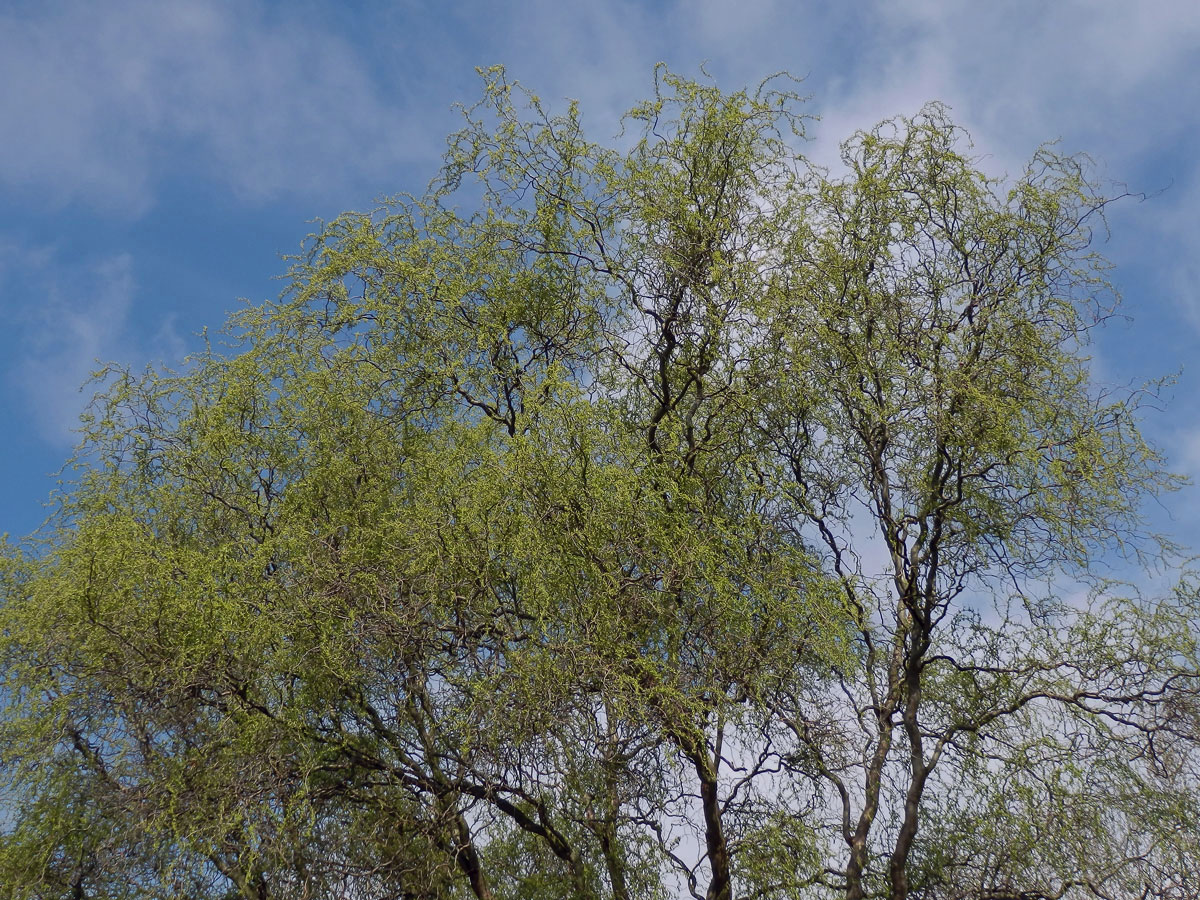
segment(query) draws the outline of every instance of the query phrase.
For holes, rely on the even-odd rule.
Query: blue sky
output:
[[[279,293],[280,254],[295,251],[314,218],[370,207],[378,196],[424,188],[456,119],[450,105],[478,96],[474,67],[501,63],[548,102],[579,98],[592,137],[615,135],[620,114],[648,92],[657,60],[694,75],[701,63],[728,89],[783,69],[805,76],[813,112],[823,117],[806,152],[821,162],[835,160],[838,140],[893,114],[911,114],[929,99],[948,102],[995,173],[1016,172],[1039,143],[1050,138],[1097,158],[1102,176],[1154,196],[1115,207],[1105,253],[1115,262],[1129,320],[1110,325],[1096,349],[1098,377],[1120,385],[1183,369],[1178,384],[1145,426],[1179,472],[1200,477],[1200,42],[1200,6],[1193,0],[791,2],[763,0],[634,3],[621,0],[510,0],[506,2],[223,2],[216,0],[69,2],[8,0],[0,5],[0,305],[6,325],[0,335],[0,531],[23,536],[39,524],[58,469],[75,443],[72,428],[88,396],[78,390],[97,358],[132,365],[178,361],[243,298],[259,303]],[[1200,492],[1189,488],[1153,511],[1156,524],[1200,550]]]

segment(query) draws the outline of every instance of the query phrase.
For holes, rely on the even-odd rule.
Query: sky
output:
[[[0,531],[20,538],[40,525],[91,390],[81,387],[100,360],[133,367],[177,363],[243,301],[258,303],[278,296],[285,261],[318,221],[402,191],[421,191],[436,171],[446,136],[458,123],[452,106],[480,95],[475,67],[500,64],[557,110],[577,98],[589,136],[603,141],[617,134],[621,113],[651,92],[655,63],[695,76],[702,65],[722,87],[736,90],[781,69],[803,77],[811,112],[821,117],[804,152],[819,162],[835,162],[838,144],[856,130],[938,99],[949,105],[991,172],[1017,174],[1040,143],[1056,139],[1064,151],[1089,153],[1111,189],[1147,195],[1111,208],[1111,236],[1098,248],[1113,261],[1125,317],[1106,327],[1094,349],[1096,378],[1120,386],[1175,373],[1179,380],[1143,424],[1176,471],[1200,481],[1200,79],[1200,6],[1193,0],[992,0],[848,0],[840,3],[769,0],[410,2],[108,0],[104,3],[0,0],[0,316]],[[1149,510],[1155,526],[1200,552],[1200,489],[1188,487]]]

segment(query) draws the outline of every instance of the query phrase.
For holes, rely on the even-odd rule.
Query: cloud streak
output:
[[[93,391],[84,384],[101,364],[111,361],[164,357],[174,360],[182,355],[182,345],[167,323],[149,338],[138,338],[132,325],[137,287],[132,256],[122,253],[81,263],[63,263],[51,247],[21,248],[8,243],[0,254],[4,274],[0,289],[7,308],[16,312],[9,319],[10,358],[3,374],[8,390],[24,408],[29,425],[42,441],[62,449],[74,445],[79,418]]]
[[[167,4],[135,0],[121,3],[46,4],[36,15],[0,14],[0,76],[8,88],[0,93],[0,123],[11,138],[0,145],[0,185],[55,205],[79,201],[113,212],[136,216],[153,204],[158,181],[181,174],[221,184],[246,199],[263,200],[286,194],[325,196],[380,176],[409,159],[428,155],[428,138],[396,99],[389,99],[348,42],[300,16],[282,18],[256,3],[236,4],[199,0]]]

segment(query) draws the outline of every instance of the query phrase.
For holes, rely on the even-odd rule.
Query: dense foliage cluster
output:
[[[1174,483],[1137,430],[1139,393],[1108,391],[1091,380],[1085,346],[1112,303],[1103,262],[1088,247],[1104,206],[1079,159],[1041,150],[1021,177],[1002,183],[983,175],[941,106],[851,137],[837,175],[808,164],[792,147],[806,123],[781,79],[735,94],[659,71],[654,98],[630,112],[622,150],[586,141],[575,109],[554,117],[494,69],[428,193],[334,220],[309,241],[281,301],[241,312],[231,323],[232,349],[208,349],[181,372],[115,373],[87,419],[77,478],[38,540],[6,551],[2,569],[0,895],[10,898],[613,898],[915,898],[959,900],[1200,897],[1195,589],[1151,601],[1100,579],[1100,561],[1149,549],[1139,506]]]

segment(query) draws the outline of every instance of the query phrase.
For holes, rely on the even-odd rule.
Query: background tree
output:
[[[282,299],[233,318],[228,349],[206,349],[182,372],[117,373],[86,423],[77,477],[48,531],[5,556],[2,657],[8,705],[3,727],[8,810],[0,843],[0,881],[12,897],[666,897],[1188,897],[1196,882],[1194,589],[1151,603],[1098,579],[1109,553],[1155,549],[1141,532],[1140,502],[1173,483],[1137,431],[1138,396],[1093,385],[1083,350],[1111,295],[1089,230],[1105,207],[1079,160],[1044,151],[1007,187],[979,173],[943,108],[851,138],[839,177],[811,167],[789,147],[805,125],[785,80],[730,94],[660,70],[654,98],[630,112],[631,146],[620,152],[585,140],[575,107],[556,117],[492,70],[428,193],[333,221],[311,238]]]

